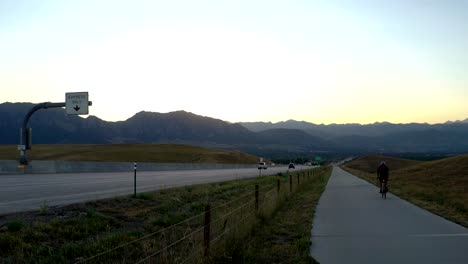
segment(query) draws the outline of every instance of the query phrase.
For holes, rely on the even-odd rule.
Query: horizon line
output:
[[[144,112],[151,113],[164,114],[168,114],[172,113],[181,112],[189,113],[195,115],[214,119],[226,122],[233,124],[248,123],[259,123],[274,124],[290,122],[290,121],[297,122],[301,122],[319,126],[322,125],[326,126],[333,125],[362,125],[387,124],[400,125],[415,124],[438,125],[442,124],[459,123],[468,123],[468,118],[455,120],[448,120],[444,122],[435,123],[423,122],[416,122],[416,121],[405,123],[394,123],[390,121],[376,121],[368,123],[356,123],[358,122],[340,123],[333,122],[327,123],[316,123],[308,121],[291,119],[274,122],[272,121],[241,121],[233,122],[222,119],[204,115],[198,114],[185,110],[176,110],[165,112],[157,112],[153,111],[141,110],[130,117],[126,119],[118,120],[106,120],[99,117],[95,115],[86,115],[78,116],[84,119],[91,117],[94,117],[106,122],[124,122],[138,114]],[[38,103],[24,102],[11,102],[7,101],[0,104],[36,104]]]

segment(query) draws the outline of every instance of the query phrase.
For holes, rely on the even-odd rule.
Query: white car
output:
[[[265,162],[259,162],[258,164],[258,168],[259,170],[264,169],[266,170],[267,168],[267,166]]]

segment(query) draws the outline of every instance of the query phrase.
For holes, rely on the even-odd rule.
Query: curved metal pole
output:
[[[29,120],[33,113],[41,109],[56,108],[65,107],[65,103],[57,103],[45,102],[36,105],[29,110],[24,119],[22,124],[20,140],[20,145],[25,145],[27,140],[27,125],[29,121]],[[28,165],[27,155],[26,151],[28,150],[26,148],[20,150],[20,164],[23,165]]]

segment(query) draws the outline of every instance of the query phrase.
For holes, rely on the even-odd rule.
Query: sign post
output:
[[[88,92],[82,92],[78,93],[66,93],[66,102],[56,103],[46,102],[38,104],[31,108],[26,115],[23,121],[22,126],[20,129],[20,144],[18,147],[20,154],[20,164],[22,168],[24,165],[28,165],[27,154],[27,150],[31,149],[32,142],[32,132],[31,128],[28,128],[28,124],[29,120],[33,113],[41,109],[58,108],[66,107],[67,114],[80,115],[84,115],[88,114],[88,106],[92,105],[92,103],[88,97]]]

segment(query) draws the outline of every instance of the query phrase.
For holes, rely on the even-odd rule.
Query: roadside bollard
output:
[[[136,180],[137,164],[135,160],[134,165],[134,196],[136,199]]]

